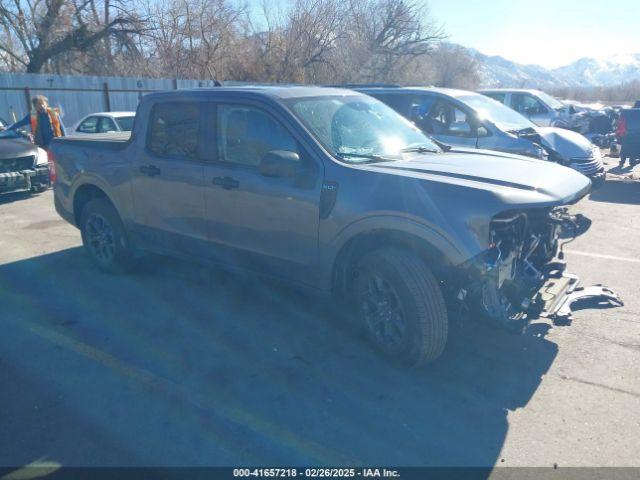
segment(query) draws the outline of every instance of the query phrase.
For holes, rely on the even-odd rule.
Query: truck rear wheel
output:
[[[441,355],[445,347],[448,333],[448,319],[443,295],[437,281],[421,258],[411,253],[393,248],[375,251],[365,256],[358,264],[355,283],[355,297],[358,314],[370,340],[376,348],[388,357],[405,365],[418,366],[434,360]]]
[[[130,268],[132,257],[125,230],[117,212],[110,202],[104,198],[94,198],[85,205],[81,214],[80,228],[84,246],[92,260],[101,270],[111,273],[122,272]]]

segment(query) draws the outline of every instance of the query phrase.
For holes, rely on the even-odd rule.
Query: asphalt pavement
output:
[[[570,270],[581,276],[584,286],[603,282],[623,297],[625,307],[585,306],[576,312],[570,325],[553,325],[547,320],[536,321],[523,336],[514,336],[489,327],[471,317],[452,313],[452,334],[445,354],[433,366],[407,372],[386,363],[361,340],[330,305],[304,294],[248,276],[236,276],[175,260],[152,257],[128,275],[105,275],[94,268],[80,246],[80,233],[55,215],[51,191],[32,196],[14,195],[0,200],[0,466],[19,466],[36,463],[67,466],[238,465],[556,466],[640,466],[640,182],[619,174],[572,209],[585,215],[584,233],[565,247]]]

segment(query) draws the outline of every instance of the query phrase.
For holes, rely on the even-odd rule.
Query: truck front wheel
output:
[[[110,202],[104,198],[94,198],[85,205],[81,214],[80,228],[84,246],[92,260],[101,270],[111,273],[116,273],[124,271],[130,267],[132,258],[125,230],[117,212]]]
[[[434,360],[441,355],[446,344],[448,332],[448,321],[445,303],[439,284],[422,259],[413,253],[393,248],[375,251],[365,256],[358,264],[355,281],[355,298],[358,314],[370,341],[386,356],[405,365],[418,366]]]

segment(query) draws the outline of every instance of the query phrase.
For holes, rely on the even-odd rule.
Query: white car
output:
[[[586,133],[589,127],[588,115],[583,112],[579,112],[548,94],[542,91],[534,89],[519,89],[497,88],[479,90],[480,93],[508,106],[528,118],[535,124],[542,127],[550,126],[563,128]]]
[[[132,128],[135,115],[135,112],[125,111],[119,112],[101,112],[88,115],[84,117],[69,129],[67,135],[83,135],[100,133],[123,132],[130,132]]]

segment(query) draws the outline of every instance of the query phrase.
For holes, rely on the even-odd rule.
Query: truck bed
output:
[[[110,133],[83,135],[59,137],[52,140],[56,143],[94,148],[114,150],[119,150],[125,148],[128,144],[131,138],[131,132],[119,132],[117,133]]]

